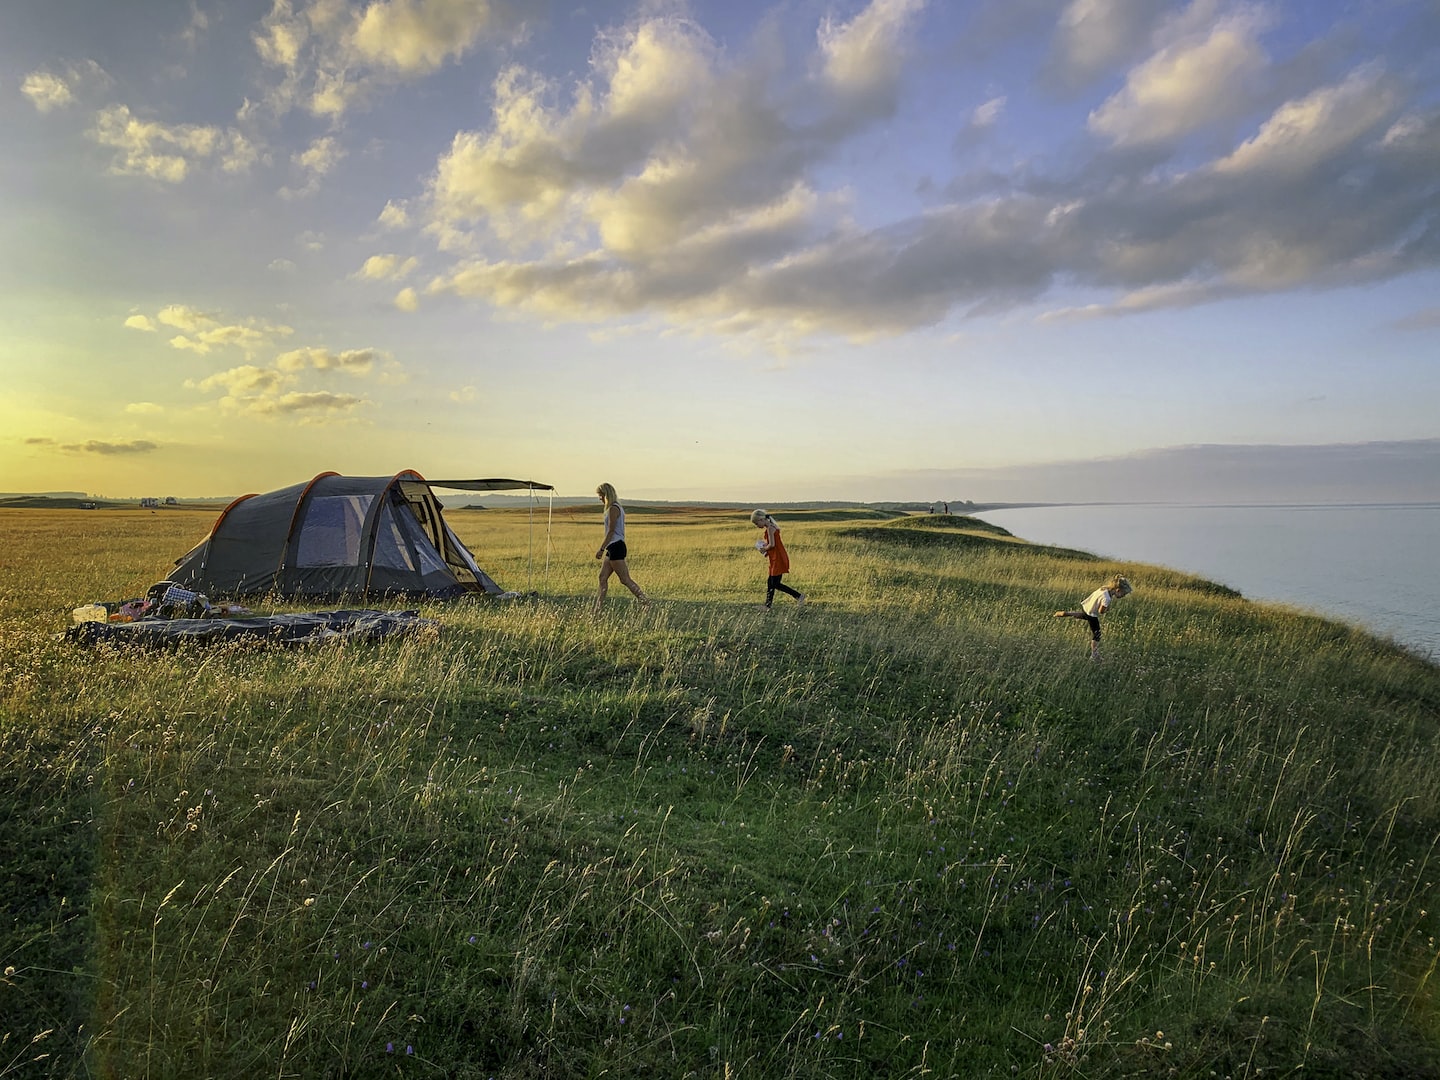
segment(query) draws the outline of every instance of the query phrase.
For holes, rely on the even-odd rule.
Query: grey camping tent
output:
[[[430,481],[409,469],[390,477],[349,477],[324,472],[310,481],[268,493],[241,496],[223,510],[206,538],[178,560],[171,581],[212,598],[269,595],[288,599],[381,596],[451,597],[480,593],[495,595],[503,593],[446,523],[433,487],[475,491],[526,490],[551,491],[549,484],[507,479]]]

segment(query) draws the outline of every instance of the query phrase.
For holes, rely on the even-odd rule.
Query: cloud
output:
[[[260,158],[260,152],[246,136],[235,130],[195,124],[166,124],[137,117],[122,103],[102,108],[96,115],[88,134],[97,144],[116,151],[111,167],[112,172],[121,175],[137,175],[172,184],[182,183],[196,165],[214,163],[226,172],[245,172]]]
[[[293,377],[283,372],[254,365],[244,365],[213,374],[203,379],[187,381],[186,387],[204,391],[223,390],[229,398],[248,398],[277,391],[290,383]]]
[[[27,439],[26,442],[31,445],[53,446],[62,452],[70,454],[84,454],[108,457],[115,456],[141,455],[153,452],[159,449],[159,444],[149,440],[140,439],[118,442],[99,440],[89,440],[77,443],[64,443],[47,439]]]
[[[1259,132],[1214,166],[1219,173],[1307,174],[1344,153],[1359,140],[1384,127],[1395,114],[1399,97],[1377,68],[1371,66],[1353,73],[1339,85],[1323,88],[1282,106],[1263,124]],[[1424,124],[1413,117],[1392,131],[1402,130],[1397,140],[1423,133]]]
[[[733,301],[763,294],[765,262],[795,258],[803,245],[832,233],[844,215],[845,198],[817,195],[807,174],[853,136],[879,126],[895,109],[913,21],[922,6],[917,0],[875,0],[848,23],[822,25],[807,74],[795,85],[773,48],[731,61],[699,27],[676,16],[652,16],[596,39],[590,80],[576,87],[567,108],[555,103],[556,90],[537,73],[511,66],[497,79],[491,127],[457,134],[432,177],[426,197],[427,227],[444,249],[469,246],[477,229],[518,253],[548,244],[549,255],[536,259],[467,258],[429,284],[429,293],[455,292],[562,316],[596,318],[658,306],[734,319]]]
[[[316,193],[324,177],[330,174],[347,154],[338,139],[331,134],[314,139],[304,150],[293,154],[291,159],[306,175],[306,182],[299,188],[286,187],[281,190],[282,197],[290,198],[307,196]]]
[[[276,333],[275,329],[244,326],[220,326],[199,333],[193,337],[178,335],[171,338],[169,343],[173,348],[207,354],[215,347],[233,347],[251,353],[267,347]]]
[[[205,355],[215,348],[238,348],[248,353],[254,353],[269,347],[275,339],[290,336],[294,330],[289,326],[273,324],[253,318],[240,323],[226,324],[218,314],[199,310],[182,304],[170,304],[156,313],[155,322],[185,332],[169,338],[170,347]],[[151,330],[157,329],[149,318],[143,315],[134,315],[127,319],[125,325],[134,329]]]
[[[410,220],[408,211],[403,204],[398,204],[393,201],[387,201],[377,220],[382,227],[388,229],[399,229],[408,226]]]
[[[971,115],[971,125],[978,128],[986,128],[993,127],[998,121],[1008,100],[1005,96],[998,96],[988,100],[975,108]]]
[[[87,60],[79,63],[68,64],[60,74],[44,70],[37,70],[26,75],[21,84],[21,91],[41,114],[79,104],[82,99],[93,93],[101,93],[113,86],[113,79],[96,62]]]
[[[62,108],[75,103],[75,95],[70,85],[65,79],[44,71],[35,71],[26,76],[22,83],[21,89],[25,96],[31,100],[37,110],[43,113]]]
[[[427,74],[439,68],[447,61],[468,51],[491,22],[493,12],[489,0],[374,0],[365,8],[351,34],[351,43],[356,53],[373,64],[408,75]]]
[[[354,276],[359,279],[373,281],[390,281],[402,279],[414,271],[419,264],[419,259],[412,257],[403,259],[399,256],[391,253],[369,256]]]
[[[335,121],[378,89],[433,73],[443,65],[472,51],[481,40],[510,24],[501,5],[485,0],[376,0],[352,6],[332,0],[273,0],[271,10],[251,37],[261,61],[280,78],[267,92],[266,105],[280,115],[297,107]]]
[[[925,6],[927,0],[873,0],[849,22],[838,25],[828,20],[821,27],[818,38],[824,81],[842,96],[888,111],[893,110],[904,59],[903,38],[915,17]]]
[[[125,407],[125,412],[134,415],[153,415],[162,413],[165,411],[163,406],[152,402],[144,401],[146,402],[134,402],[128,403]]]
[[[338,371],[357,376],[368,375],[384,357],[377,349],[369,348],[342,351],[337,353],[322,347],[308,347],[287,352],[275,358],[276,367],[285,372],[295,372],[307,370],[328,371]]]
[[[1232,16],[1208,28],[1204,36],[1168,44],[1130,73],[1123,88],[1090,114],[1088,127],[1120,147],[1175,139],[1241,113],[1251,102],[1257,80],[1268,61],[1256,38],[1255,20]]]
[[[447,394],[450,400],[459,404],[466,404],[474,402],[478,397],[478,392],[474,386],[468,385]]]
[[[1135,56],[1148,44],[1156,24],[1167,8],[1163,0],[1070,0],[1060,14],[1051,44],[1051,55],[1047,68],[1050,78],[1067,87],[1083,85],[1110,72]]]
[[[246,403],[245,410],[258,415],[289,416],[309,414],[312,419],[329,419],[352,412],[369,403],[366,398],[323,391],[309,392],[290,392],[274,397],[256,398]]]
[[[986,168],[918,187],[924,207],[886,218],[855,164],[888,137],[911,72],[921,71],[916,29],[929,6],[918,0],[871,0],[845,18],[817,23],[805,56],[770,22],[743,48],[717,42],[675,6],[645,3],[628,23],[598,32],[583,76],[566,84],[520,62],[500,67],[484,122],[455,132],[417,195],[385,202],[378,226],[421,229],[441,256],[427,259],[427,282],[395,292],[394,307],[413,312],[422,298],[454,296],[553,319],[596,323],[652,320],[788,348],[803,336],[876,337],[1047,302],[1062,287],[1097,295],[1084,307],[1053,306],[1046,319],[1133,315],[1283,289],[1332,287],[1379,280],[1440,262],[1432,220],[1440,115],[1432,104],[1435,77],[1342,58],[1342,43],[1316,42],[1297,55],[1288,9],[1229,0],[1027,0],[1019,14],[980,4],[997,22],[993,41],[1023,29],[1032,41],[1049,15],[1052,83],[1115,82],[1062,154],[1004,162],[991,128],[1023,130],[1032,102],[991,91],[959,112],[953,149],[962,160],[983,143]],[[384,251],[366,258],[355,279],[397,283],[419,264]],[[313,4],[291,13],[314,35],[323,9]],[[408,70],[448,60],[420,49]],[[341,19],[322,33],[341,41]]]
[[[219,325],[217,316],[196,310],[185,305],[171,304],[158,311],[156,318],[162,324],[186,331],[197,331],[212,328]]]

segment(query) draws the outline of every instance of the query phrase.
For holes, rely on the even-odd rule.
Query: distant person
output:
[[[1105,585],[1091,593],[1082,603],[1080,610],[1070,611],[1061,610],[1054,613],[1054,618],[1075,618],[1085,620],[1089,625],[1091,633],[1091,659],[1097,662],[1100,658],[1099,650],[1101,637],[1099,617],[1107,613],[1115,600],[1121,599],[1133,592],[1133,588],[1126,578],[1120,575],[1114,575]]]
[[[642,604],[649,604],[649,598],[630,575],[627,564],[627,548],[625,540],[625,512],[614,487],[608,483],[601,483],[595,490],[604,507],[605,532],[602,544],[595,557],[602,563],[599,573],[599,585],[595,608],[598,613],[604,603],[607,595],[609,579],[613,573]]]
[[[767,588],[764,610],[771,610],[775,592],[780,591],[797,599],[797,609],[803,607],[806,601],[806,596],[783,583],[782,576],[790,570],[788,553],[783,543],[778,525],[771,515],[761,508],[751,514],[751,521],[758,528],[764,530],[764,536],[754,544],[756,549],[767,556],[768,564]]]

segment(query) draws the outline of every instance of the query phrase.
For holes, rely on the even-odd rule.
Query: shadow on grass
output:
[[[83,1050],[82,1027],[92,1006],[93,988],[89,972],[94,933],[89,898],[97,865],[91,799],[83,769],[66,770],[65,763],[74,750],[62,744],[16,746],[13,736],[0,739],[0,761],[48,761],[49,768],[11,769],[0,787],[0,866],[6,882],[2,901],[5,924],[0,929],[0,1017],[4,1017],[0,1035],[0,1071],[8,1076],[11,1066],[27,1076],[27,1066],[38,1070],[35,1075],[60,1076],[77,1074]]]

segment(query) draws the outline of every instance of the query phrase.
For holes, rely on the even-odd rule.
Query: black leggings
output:
[[[800,593],[782,582],[782,575],[770,575],[767,580],[766,607],[772,606],[774,594],[777,590],[797,599],[802,595]]]

